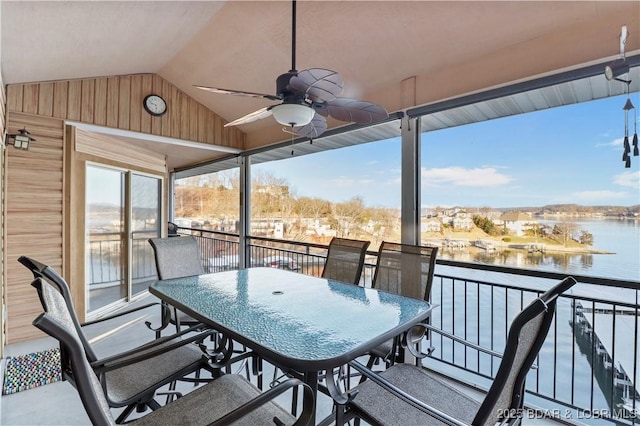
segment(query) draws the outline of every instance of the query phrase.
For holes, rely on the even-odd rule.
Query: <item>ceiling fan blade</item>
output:
[[[312,68],[298,72],[297,76],[291,78],[289,83],[290,87],[300,92],[306,93],[311,100],[316,102],[333,100],[343,92],[343,82],[342,78],[338,72],[326,69],[316,68]]]
[[[388,118],[388,112],[382,106],[365,101],[346,98],[337,98],[333,100],[325,102],[324,106],[330,116],[338,120],[348,122],[353,122],[361,124],[368,124]]]
[[[327,123],[325,118],[320,115],[316,112],[311,122],[304,126],[294,127],[294,133],[301,137],[307,137],[311,139],[317,138],[319,136],[327,129]]]
[[[222,94],[226,94],[238,96],[244,96],[258,98],[264,98],[272,100],[280,100],[279,96],[272,95],[253,92],[241,91],[234,90],[228,89],[217,88],[204,86],[194,85],[194,87],[214,93]]]
[[[224,125],[226,127],[244,124],[259,120],[267,117],[272,115],[272,110],[273,106],[269,106],[258,110],[248,114],[235,120]]]

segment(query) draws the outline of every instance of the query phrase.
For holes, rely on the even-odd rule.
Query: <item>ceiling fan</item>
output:
[[[288,127],[285,131],[301,137],[315,138],[322,134],[327,128],[326,115],[341,121],[368,124],[388,118],[388,112],[381,106],[365,101],[354,99],[338,97],[343,92],[343,80],[338,72],[320,68],[313,68],[299,71],[295,69],[296,1],[292,1],[292,65],[289,71],[277,77],[275,95],[210,87],[195,85],[195,87],[215,93],[262,98],[282,102],[278,104],[262,108],[226,124],[225,127],[249,123],[273,115],[277,122]]]

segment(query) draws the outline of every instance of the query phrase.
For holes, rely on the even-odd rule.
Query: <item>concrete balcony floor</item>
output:
[[[71,384],[65,381],[60,381],[33,389],[9,395],[3,395],[0,400],[0,425],[89,425],[90,423],[77,392]],[[159,309],[151,308],[145,310],[143,314],[128,316],[118,320],[109,321],[107,325],[100,324],[85,328],[86,333],[99,356],[104,356],[126,350],[150,340],[155,336],[145,327],[144,322],[149,320],[158,325]],[[51,348],[59,347],[56,340],[47,337],[28,342],[7,345],[5,356],[16,356]],[[316,419],[320,420],[331,414],[332,404],[331,398],[319,393]],[[544,419],[526,419],[522,424],[553,425],[559,423]],[[286,408],[291,406],[291,392],[287,392],[275,400]],[[273,367],[265,363],[264,368],[265,388],[273,376]],[[185,393],[195,389],[192,383],[178,383],[178,390]],[[481,400],[483,395],[479,392],[456,385],[476,399]],[[156,300],[153,296],[148,295],[135,303],[146,303]],[[134,413],[127,419],[129,420],[147,413]],[[115,419],[122,409],[112,409]],[[159,397],[159,402],[164,403],[163,398]],[[4,372],[4,359],[1,370]],[[117,333],[111,333],[117,327]],[[251,379],[255,384],[255,376]]]

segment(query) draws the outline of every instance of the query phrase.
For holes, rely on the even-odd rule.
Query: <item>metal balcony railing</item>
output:
[[[89,245],[87,265],[88,271],[88,278],[87,283],[91,289],[107,286],[118,285],[124,280],[124,266],[123,234],[116,232],[92,233],[89,237]],[[147,240],[157,235],[157,231],[134,231],[132,242],[132,256],[131,270],[133,283],[150,281],[156,278],[155,260],[152,249]]]
[[[640,425],[640,322],[638,318],[640,298],[640,282],[572,275],[580,283],[559,299],[554,323],[527,380],[527,406],[534,407],[527,415],[544,416],[568,423]],[[436,304],[431,321],[432,325],[478,345],[501,352],[504,347],[510,322],[525,304],[566,276],[558,273],[444,260],[438,260],[430,302]],[[499,358],[479,352],[436,333],[431,333],[429,342],[423,342],[435,349],[422,363],[458,381],[487,389],[500,363]],[[250,266],[278,267],[316,276],[321,274],[327,252],[326,245],[258,237],[249,237]],[[179,233],[195,235],[200,241],[203,265],[207,271],[212,272],[238,268],[239,237],[235,234],[181,227]],[[360,284],[370,287],[375,265],[375,252],[369,252]]]

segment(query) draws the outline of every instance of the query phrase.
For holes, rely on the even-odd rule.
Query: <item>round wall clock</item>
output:
[[[167,109],[167,105],[165,100],[160,96],[155,94],[151,94],[146,96],[143,101],[143,105],[146,111],[151,115],[156,116],[160,116],[166,113]]]

